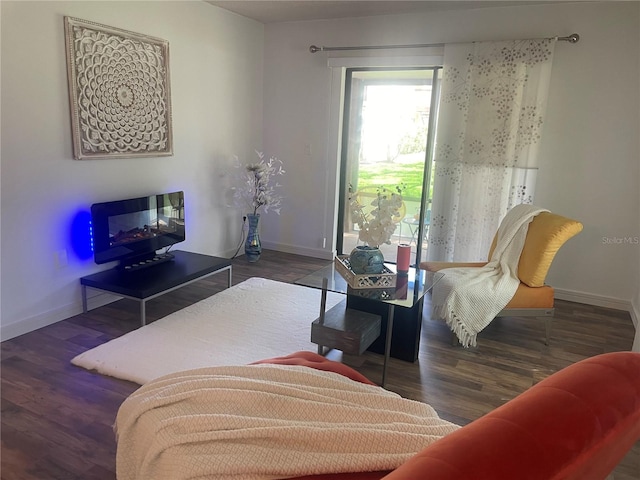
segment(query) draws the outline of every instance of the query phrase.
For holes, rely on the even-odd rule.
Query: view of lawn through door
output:
[[[386,261],[395,263],[398,243],[409,243],[413,249],[412,265],[416,260],[416,252],[424,255],[430,215],[431,179],[432,152],[435,118],[430,118],[437,103],[437,76],[440,68],[384,69],[380,68],[358,69],[347,69],[345,96],[341,168],[341,197],[337,245],[339,254],[348,254],[357,245],[363,243],[358,240],[358,227],[351,219],[349,211],[349,196],[361,192],[369,192],[361,195],[375,201],[375,192],[380,186],[394,191],[398,185],[402,188],[404,205],[390,244],[380,246]],[[428,194],[423,195],[424,185],[429,185]]]

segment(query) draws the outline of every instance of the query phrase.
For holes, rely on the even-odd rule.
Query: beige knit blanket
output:
[[[432,293],[432,311],[434,317],[444,319],[464,347],[475,346],[477,334],[488,325],[513,297],[520,283],[517,268],[526,237],[529,223],[540,213],[548,210],[525,204],[520,204],[508,211],[498,229],[496,247],[489,262],[484,267],[460,267],[440,270],[445,275],[434,287]]]
[[[456,425],[440,419],[430,405],[408,400],[376,386],[361,384],[335,373],[315,370],[307,367],[274,365],[249,365],[205,368],[172,374],[147,383],[125,400],[118,413],[115,427],[117,439],[117,479],[122,480],[141,480],[224,479],[272,479],[326,473],[392,470],[430,443],[457,429]]]

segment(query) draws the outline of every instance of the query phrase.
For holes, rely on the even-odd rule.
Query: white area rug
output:
[[[251,278],[243,282],[161,319],[83,353],[71,360],[73,364],[99,373],[134,382],[142,385],[158,377],[172,373],[197,368],[215,366],[242,365],[267,358],[285,355],[301,350],[317,351],[317,346],[310,341],[311,322],[319,315],[321,290],[259,278]],[[327,309],[340,302],[345,297],[331,292],[327,298]]]

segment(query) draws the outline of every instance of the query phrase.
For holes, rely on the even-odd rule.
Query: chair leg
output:
[[[549,346],[552,326],[552,321],[553,317],[549,316],[545,317],[544,316],[545,328],[545,345]]]

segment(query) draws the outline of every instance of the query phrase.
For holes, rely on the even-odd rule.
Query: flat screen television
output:
[[[162,263],[158,260],[170,260],[172,256],[156,254],[159,249],[169,247],[186,239],[184,213],[184,192],[175,192],[123,200],[92,204],[91,209],[92,231],[94,259],[97,264],[118,261],[119,267],[124,269]]]

